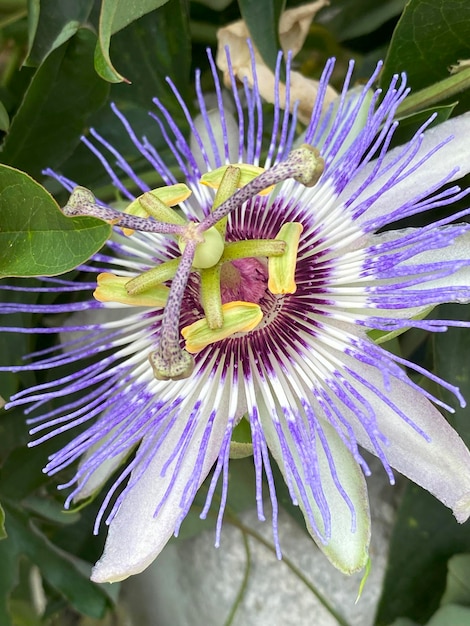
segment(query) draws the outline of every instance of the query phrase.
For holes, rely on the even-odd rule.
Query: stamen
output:
[[[222,263],[244,258],[267,257],[275,257],[283,255],[287,247],[286,241],[276,240],[261,239],[245,240],[240,240],[226,244],[225,248],[220,260]]]
[[[94,217],[121,227],[136,230],[166,234],[172,234],[181,235],[184,233],[186,226],[179,224],[170,224],[153,220],[149,220],[128,214],[109,207],[105,207],[97,204],[94,195],[87,189],[83,187],[75,187],[70,197],[68,203],[61,209],[67,217],[86,216]]]
[[[171,204],[164,201],[160,194],[163,189],[157,189],[146,193],[138,198],[138,202],[143,209],[151,216],[155,219],[161,221],[176,224],[186,224],[186,220],[184,218],[171,208],[188,197],[192,193],[188,188],[186,193],[178,194],[178,201],[175,202],[175,196],[171,195]],[[129,206],[126,212],[129,212]]]
[[[173,278],[178,268],[180,260],[179,258],[174,258],[162,263],[156,267],[146,271],[139,275],[129,280],[128,278],[125,286],[126,290],[129,295],[135,295],[149,290],[164,282]]]
[[[201,304],[204,310],[205,318],[210,329],[214,329],[221,328],[224,320],[223,315],[222,301],[220,280],[221,278],[221,263],[213,267],[200,272],[200,292]]]
[[[120,277],[110,273],[103,273],[98,275],[97,280],[97,286],[93,295],[95,299],[101,302],[114,302],[136,306],[164,307],[166,303],[170,289],[166,286],[161,284],[154,284],[146,290],[146,294],[133,293],[129,293],[127,286],[129,281],[128,277]]]
[[[175,224],[185,224],[186,220],[181,216],[170,208],[187,199],[192,193],[190,189],[183,183],[179,183],[171,186],[158,188],[144,193],[127,206],[124,212],[127,214],[139,217],[146,218],[150,216],[159,221]],[[129,236],[133,234],[135,230],[124,228],[123,231],[125,235]]]
[[[163,315],[161,325],[160,342],[157,350],[149,354],[149,360],[153,370],[155,378],[159,380],[180,380],[190,376],[194,368],[194,358],[186,351],[181,349],[179,343],[179,321],[182,302],[188,279],[192,269],[192,264],[197,244],[195,239],[188,241],[184,251],[176,274],[172,282],[170,291]]]
[[[181,333],[186,341],[185,347],[188,352],[194,353],[198,352],[208,345],[225,339],[234,334],[240,332],[248,332],[254,329],[261,322],[263,315],[259,305],[251,302],[233,301],[222,306],[223,314],[223,323],[221,327],[216,329],[211,329],[208,324],[206,319],[203,318],[182,329]]]
[[[299,241],[303,228],[302,224],[295,222],[292,222],[283,224],[276,238],[283,241],[286,246],[286,251],[280,256],[272,256],[268,258],[268,289],[274,294],[280,294],[295,293],[296,289],[295,274]]]
[[[317,183],[324,169],[324,161],[315,147],[304,144],[299,148],[289,153],[288,158],[262,173],[232,195],[200,223],[199,230],[203,232],[215,224],[252,197],[271,186],[290,178],[308,187],[313,186]]]
[[[229,165],[225,165],[204,174],[200,179],[200,183],[214,189],[219,189],[222,183],[223,178],[229,168],[235,167],[240,170],[240,176],[236,188],[242,188],[266,170],[264,168],[254,165],[241,163],[235,166]],[[266,195],[270,193],[274,187],[273,185],[268,188],[259,192],[259,195]]]
[[[214,200],[212,208],[212,212],[214,211],[234,193],[239,186],[241,175],[241,168],[230,165],[226,167],[219,184]],[[222,236],[225,237],[225,233],[227,220],[227,216],[215,224],[215,227]]]

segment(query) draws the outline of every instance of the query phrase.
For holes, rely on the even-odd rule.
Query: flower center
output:
[[[294,278],[298,244],[303,225],[297,223],[285,223],[274,239],[257,239],[226,242],[227,216],[257,194],[269,194],[276,184],[291,178],[306,186],[314,186],[322,174],[324,163],[315,147],[304,145],[290,153],[286,160],[265,171],[250,165],[223,166],[203,176],[201,183],[217,189],[211,213],[199,222],[187,221],[172,208],[192,193],[185,185],[179,184],[147,192],[130,204],[124,212],[98,205],[88,189],[77,187],[63,210],[66,215],[91,215],[120,226],[127,235],[136,230],[166,234],[177,238],[182,257],[167,261],[131,279],[106,273],[100,275],[94,297],[100,301],[164,307],[158,348],[148,356],[156,378],[162,380],[176,380],[190,376],[194,366],[192,354],[211,344],[241,332],[251,332],[264,318],[259,303],[268,290],[273,294],[293,293],[296,289]],[[205,316],[179,331],[183,298],[191,272],[198,272],[200,280],[200,303]],[[185,349],[180,347],[181,335],[185,341]],[[171,279],[171,289],[163,284]]]
[[[221,269],[221,275],[220,279],[221,287],[221,299],[223,304],[233,301],[243,301],[252,302],[258,304],[265,295],[268,285],[268,273],[267,264],[256,258],[248,258],[235,260],[224,264]]]

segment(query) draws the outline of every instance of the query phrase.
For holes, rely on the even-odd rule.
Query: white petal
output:
[[[176,461],[173,461],[163,477],[162,470],[169,456],[174,449],[187,423],[189,413],[197,398],[192,393],[188,403],[188,409],[180,414],[176,423],[166,437],[165,442],[151,461],[138,481],[126,495],[117,513],[111,522],[103,555],[93,569],[91,578],[96,582],[115,582],[142,571],[157,557],[173,533],[181,513],[180,503],[186,486],[194,472],[202,438],[217,395],[218,385],[214,383],[204,397],[206,405],[198,417],[198,423],[179,470],[177,479],[156,517],[154,515],[156,508],[171,482]],[[199,484],[205,479],[219,453],[227,423],[226,412],[226,397],[217,404],[219,410],[213,426],[200,477]],[[230,391],[226,384],[225,397]],[[138,465],[133,473],[140,471]],[[144,440],[143,445],[149,442]]]
[[[97,466],[86,480],[86,481],[73,497],[73,502],[78,502],[89,497],[98,492],[117,469],[124,463],[126,459],[132,452],[132,448],[113,456],[110,456]],[[87,450],[87,451],[81,458],[79,465],[79,472],[83,469],[88,460],[98,451],[107,444],[117,429],[116,428]],[[107,417],[107,412],[99,420],[105,424]]]
[[[409,289],[413,291],[422,290],[431,290],[439,288],[462,288],[459,292],[448,298],[448,302],[468,303],[470,299],[466,292],[470,286],[470,231],[459,236],[456,236],[454,241],[448,245],[440,248],[435,247],[418,253],[402,262],[399,267],[403,268],[407,266],[423,266],[419,275],[423,280],[410,286]],[[357,308],[353,310],[357,315],[401,319],[419,318],[428,314],[440,301],[436,295],[436,302],[415,307],[390,309],[384,308]],[[408,228],[400,230],[392,230],[377,234],[370,234],[352,244],[348,251],[358,250],[364,248],[366,251],[365,256],[366,260],[378,252],[367,251],[368,248],[398,239],[415,231],[419,233],[419,229]],[[432,278],[432,274],[438,272],[432,267],[428,276],[424,271],[427,264],[441,265],[441,270],[445,269],[442,264],[454,262],[463,261],[465,265],[453,272],[440,277]],[[418,276],[410,270],[409,276],[404,275],[401,280],[405,281]],[[383,279],[381,283],[400,281],[399,277],[395,278]],[[448,226],[438,227],[444,231]],[[406,293],[407,288],[403,288],[402,293]],[[415,250],[419,250],[418,245]]]
[[[344,361],[364,379],[378,389],[423,431],[431,438],[429,442],[392,410],[385,402],[355,379],[351,378],[351,382],[357,390],[371,405],[375,412],[379,429],[387,438],[390,445],[384,446],[384,451],[391,466],[431,493],[451,509],[459,522],[465,521],[470,515],[470,453],[457,433],[427,398],[405,383],[392,378],[389,387],[385,387],[380,373],[377,369],[359,362],[344,355]],[[359,443],[374,453],[374,448],[355,414],[344,407],[343,412],[351,424]]]
[[[417,254],[403,261],[400,265],[401,267],[431,264],[437,264],[455,261],[464,261],[469,263],[452,274],[413,285],[411,289],[432,289],[438,287],[455,286],[466,287],[470,286],[470,232],[466,232],[455,237],[454,241],[443,247],[433,247],[420,253],[417,245],[416,247]],[[415,233],[420,233],[418,228],[408,228],[399,230],[392,230],[376,234],[371,234],[358,243],[356,247],[380,246],[380,244],[398,240],[402,237]],[[454,228],[453,226],[434,227],[444,234],[446,230]],[[405,242],[402,248],[406,248]],[[366,256],[370,256],[370,251]],[[404,281],[409,279],[404,277]]]
[[[331,534],[326,545],[309,523],[305,504],[296,485],[292,484],[306,521],[307,528],[318,546],[338,569],[347,574],[351,574],[362,569],[367,564],[370,535],[370,517],[366,483],[362,471],[332,426],[325,422],[318,420],[325,434],[338,480],[348,497],[355,512],[355,527],[353,527],[351,510],[333,479],[331,467],[321,443],[316,438],[316,450],[312,453],[318,459],[318,474],[316,478],[321,487],[331,515]],[[278,465],[287,483],[292,475],[290,465],[285,459],[280,448],[278,436],[273,426],[273,419],[262,402],[258,402],[263,430],[268,446]],[[286,436],[286,441],[289,446],[289,450],[296,464],[296,470],[301,477],[316,524],[320,528],[324,527],[322,516],[309,486],[309,479],[306,475],[306,470],[299,457],[299,453],[291,437]],[[314,445],[311,441],[304,441],[305,446]]]
[[[456,180],[462,177],[470,171],[470,143],[468,139],[470,132],[470,112],[466,114],[453,118],[426,131],[420,149],[407,169],[411,167],[421,159],[433,148],[442,141],[453,135],[453,138],[435,153],[417,170],[380,196],[373,204],[358,220],[359,224],[389,213],[403,204],[404,199],[414,197],[424,193],[440,181],[456,167],[460,169],[451,179]],[[339,201],[345,201],[364,181],[374,168],[376,162],[371,162],[358,172],[339,197]],[[370,196],[377,192],[384,184],[388,175],[376,178],[359,197],[359,200]],[[404,147],[397,147],[390,151],[384,160],[384,165],[391,162]]]
[[[442,248],[428,250],[417,255],[406,261],[403,265],[412,264],[443,263],[451,261],[467,261],[468,265],[447,276],[418,284],[413,286],[413,289],[431,289],[439,287],[470,287],[470,233],[465,233],[455,239],[454,243]],[[463,301],[468,302],[468,298]]]

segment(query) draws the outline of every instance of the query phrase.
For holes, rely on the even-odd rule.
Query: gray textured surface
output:
[[[147,571],[127,581],[123,588],[123,599],[130,610],[135,626],[223,626],[230,612],[244,573],[246,554],[240,531],[225,523],[220,550],[214,548],[214,532],[207,531],[190,540],[171,543]],[[279,523],[281,544],[283,552],[345,619],[350,626],[371,626],[383,579],[397,490],[389,486],[380,469],[376,467],[369,484],[373,522],[371,551],[372,569],[361,599],[356,603],[361,574],[347,577],[335,570],[298,525],[286,513],[281,513]],[[251,570],[246,591],[231,626],[337,626],[338,622],[284,562],[278,560],[265,546],[250,538]],[[254,510],[241,515],[243,522],[271,541],[270,523],[259,523]]]

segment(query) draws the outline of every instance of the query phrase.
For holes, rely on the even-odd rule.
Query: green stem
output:
[[[470,88],[470,68],[466,68],[446,78],[431,86],[411,94],[397,109],[397,117],[404,117],[416,112],[433,106],[460,93],[465,90]]]
[[[290,559],[283,555],[282,560],[286,565],[305,585],[315,596],[325,608],[337,621],[340,626],[351,626],[334,608],[320,592],[304,575],[300,569],[298,569]],[[227,511],[227,520],[244,533],[252,537],[258,541],[274,554],[276,554],[275,547],[254,530],[244,524],[235,516],[231,512]]]
[[[244,573],[241,584],[231,609],[229,614],[225,622],[224,621],[224,626],[231,626],[233,620],[240,605],[247,588],[250,573],[251,569],[251,554],[249,545],[247,535],[244,531],[241,531],[245,550],[246,558]]]

